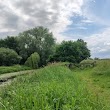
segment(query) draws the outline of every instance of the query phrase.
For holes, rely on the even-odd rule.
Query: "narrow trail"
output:
[[[35,72],[35,70],[25,70],[27,71],[22,71],[10,73],[8,73],[0,75],[0,87],[8,84],[14,79],[18,76],[31,73]]]

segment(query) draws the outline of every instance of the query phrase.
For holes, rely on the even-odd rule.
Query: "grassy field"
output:
[[[0,74],[8,73],[20,71],[29,70],[32,68],[28,67],[19,65],[16,65],[12,66],[0,66]]]
[[[110,110],[103,102],[103,101],[91,94],[85,86],[86,85],[84,81],[80,79],[80,73],[78,69],[77,72],[79,74],[75,74],[76,72],[69,70],[67,67],[58,65],[59,64],[55,64],[46,67],[42,69],[37,70],[34,74],[29,74],[25,76],[20,76],[16,79],[13,82],[10,86],[7,86],[3,88],[2,89],[0,92],[0,110]]]
[[[30,109],[34,110],[38,109],[45,110],[54,110],[52,109],[59,110],[69,110],[67,109],[74,110],[109,110],[110,98],[109,93],[110,95],[110,68],[109,70],[110,61],[108,60],[98,60],[97,63],[96,67],[92,68],[88,68],[83,70],[80,70],[76,69],[72,71],[62,66],[56,65],[51,66],[51,65],[42,69],[37,70],[36,73],[29,75],[17,78],[12,84],[12,85],[5,88],[1,91],[0,92],[1,99],[0,100],[0,105],[1,109],[0,110],[21,110],[22,107],[24,108],[22,110],[30,110]]]
[[[110,60],[98,60],[96,64],[96,67],[92,68],[87,68],[83,70],[77,70],[75,71],[73,70],[82,81],[84,81],[87,86],[88,90],[92,92],[99,100],[103,100],[106,105],[110,107]],[[108,108],[107,110],[109,110]]]

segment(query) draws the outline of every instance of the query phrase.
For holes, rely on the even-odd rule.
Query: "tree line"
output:
[[[5,65],[7,66],[15,64],[25,64],[34,68],[45,65],[49,62],[61,61],[63,62],[68,61],[66,62],[78,63],[87,58],[90,57],[90,51],[87,47],[87,43],[82,40],[83,39],[79,39],[76,41],[63,41],[62,43],[58,44],[57,45],[56,40],[53,35],[52,32],[48,31],[50,30],[41,26],[40,27],[36,27],[32,29],[30,29],[18,34],[17,36],[7,36],[6,38],[2,39],[0,39],[0,65]],[[36,66],[31,66],[34,65]]]

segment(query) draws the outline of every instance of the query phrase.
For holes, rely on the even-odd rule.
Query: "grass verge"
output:
[[[8,73],[21,71],[28,70],[32,69],[29,67],[24,66],[20,65],[15,65],[13,66],[0,66],[0,74]]]

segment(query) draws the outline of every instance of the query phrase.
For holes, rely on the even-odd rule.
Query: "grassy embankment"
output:
[[[21,65],[15,65],[13,66],[0,66],[0,74],[8,73],[21,71],[28,70],[30,70],[32,68]]]
[[[9,86],[3,88],[1,92],[0,90],[0,110],[109,110],[103,103],[102,105],[102,100],[99,99],[90,93],[89,93],[84,84],[83,81],[79,80],[78,76],[74,72],[63,66],[53,64],[42,69],[37,70],[34,74],[29,74],[25,76],[20,76]]]
[[[89,90],[93,93],[94,93],[95,96],[100,100],[104,100],[104,103],[110,107],[110,60],[98,60],[96,64],[96,67],[92,68],[85,69],[83,70],[79,70],[75,71],[75,72],[82,81],[85,81],[86,84],[88,89]],[[109,110],[108,108],[107,110]]]

